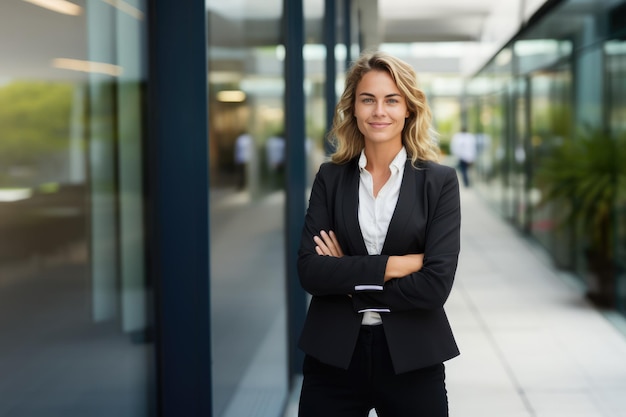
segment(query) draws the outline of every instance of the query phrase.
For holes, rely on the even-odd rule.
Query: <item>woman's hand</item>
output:
[[[327,232],[322,230],[320,233],[320,236],[314,236],[313,239],[317,246],[316,245],[315,249],[318,255],[325,256],[340,257],[344,256],[343,252],[340,246],[336,236],[334,232],[332,231]]]
[[[401,256],[390,256],[387,263],[384,279],[385,282],[395,278],[402,278],[420,270],[423,265],[424,254],[409,254]]]

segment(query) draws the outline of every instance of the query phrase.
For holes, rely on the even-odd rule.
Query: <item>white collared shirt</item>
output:
[[[363,150],[358,163],[360,172],[358,218],[363,238],[369,255],[379,255],[383,247],[389,225],[397,203],[403,176],[407,155],[406,149],[403,147],[393,160],[389,166],[391,175],[375,197],[373,191],[373,179],[371,175],[365,168],[367,160]],[[372,310],[364,310],[362,324],[371,325],[379,324],[382,322],[379,312],[389,312],[389,309],[374,309]]]

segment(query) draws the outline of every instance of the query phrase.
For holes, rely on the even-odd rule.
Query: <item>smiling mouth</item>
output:
[[[369,123],[370,126],[374,128],[382,128],[386,127],[390,125],[389,123]]]

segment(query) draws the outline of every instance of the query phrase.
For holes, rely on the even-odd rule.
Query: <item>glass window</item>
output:
[[[571,68],[567,63],[553,70],[534,73],[530,78],[530,91],[531,97],[530,108],[532,163],[532,171],[539,170],[545,160],[553,155],[554,150],[560,146],[566,141],[572,140],[572,75]],[[573,266],[572,251],[572,231],[559,226],[564,220],[559,214],[565,212],[564,207],[556,203],[541,204],[542,198],[541,184],[533,183],[533,188],[531,192],[532,218],[530,227],[532,235],[550,251],[560,266]]]
[[[620,40],[613,40],[605,43],[606,78],[608,97],[607,96],[609,126],[614,139],[618,141],[618,151],[615,156],[623,161],[626,157],[626,41]],[[615,215],[614,236],[615,247],[614,252],[614,258],[616,262],[616,283],[617,305],[622,312],[626,313],[626,195],[621,194],[616,202],[614,210]],[[620,163],[621,171],[621,180],[625,182],[626,172],[626,165]]]
[[[123,8],[114,6],[117,2],[88,1],[78,2],[30,2],[16,0],[3,3],[0,19],[0,54],[3,63],[0,67],[0,258],[0,394],[0,414],[29,417],[38,415],[95,416],[154,416],[152,369],[153,348],[144,260],[142,145],[144,137],[142,104],[145,81],[146,21],[144,1],[126,1]]]
[[[477,107],[474,111],[474,122],[478,124],[476,130],[478,135],[477,140],[478,153],[476,162],[473,168],[475,177],[481,181],[476,185],[485,197],[499,212],[505,207],[506,185],[509,161],[507,157],[509,153],[507,130],[509,120],[507,111],[508,95],[505,82],[510,76],[508,69],[509,61],[501,58],[491,62],[480,75],[474,79],[468,88],[468,92],[478,98],[476,102]]]
[[[572,52],[572,43],[566,40],[546,39],[522,39],[515,42],[514,50],[518,63],[518,69],[519,73],[525,74],[535,70],[553,65],[561,59],[570,56]]]
[[[208,56],[210,191],[211,322],[213,365],[213,404],[215,416],[238,416],[257,415],[262,408],[265,416],[280,416],[288,390],[286,319],[284,217],[284,153],[288,139],[284,133],[284,49],[280,42],[282,10],[282,1],[276,0],[261,2],[252,1],[232,2],[217,0],[207,0],[208,28]]]
[[[307,161],[307,187],[311,186],[321,163],[326,160],[326,154],[331,148],[325,143],[327,139],[326,101],[325,88],[326,79],[324,71],[324,64],[326,57],[326,49],[324,45],[316,42],[321,42],[322,34],[314,32],[318,27],[311,27],[310,21],[321,18],[321,16],[307,15],[308,30],[310,34],[307,45],[305,44],[303,53],[305,66],[305,106],[306,142],[305,146]],[[342,71],[337,74],[337,91],[336,100],[338,100],[343,88],[344,77]],[[343,64],[338,55],[336,64],[341,65]],[[308,201],[308,192],[305,197]]]
[[[518,78],[516,81],[513,94],[514,100],[514,139],[512,155],[513,159],[511,177],[511,185],[514,195],[513,209],[514,219],[518,227],[523,230],[528,230],[528,215],[529,163],[529,159],[527,156],[529,149],[529,135],[528,131],[529,117],[527,98],[527,83],[525,78]]]
[[[608,112],[609,123],[612,131],[619,134],[626,134],[626,41],[619,40],[607,41],[605,45],[606,75],[606,79],[608,95]]]

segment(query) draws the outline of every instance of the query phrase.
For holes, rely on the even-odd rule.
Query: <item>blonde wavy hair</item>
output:
[[[402,142],[413,165],[416,166],[418,161],[438,161],[440,153],[432,126],[432,116],[425,93],[417,86],[417,74],[410,65],[399,59],[383,52],[370,52],[362,54],[349,70],[346,77],[344,91],[335,109],[335,114],[332,128],[329,133],[329,140],[335,147],[335,151],[331,156],[332,161],[340,164],[345,163],[358,156],[364,147],[364,137],[358,128],[355,116],[354,118],[356,89],[363,76],[370,71],[384,71],[390,75],[405,98],[409,114],[402,132]]]

